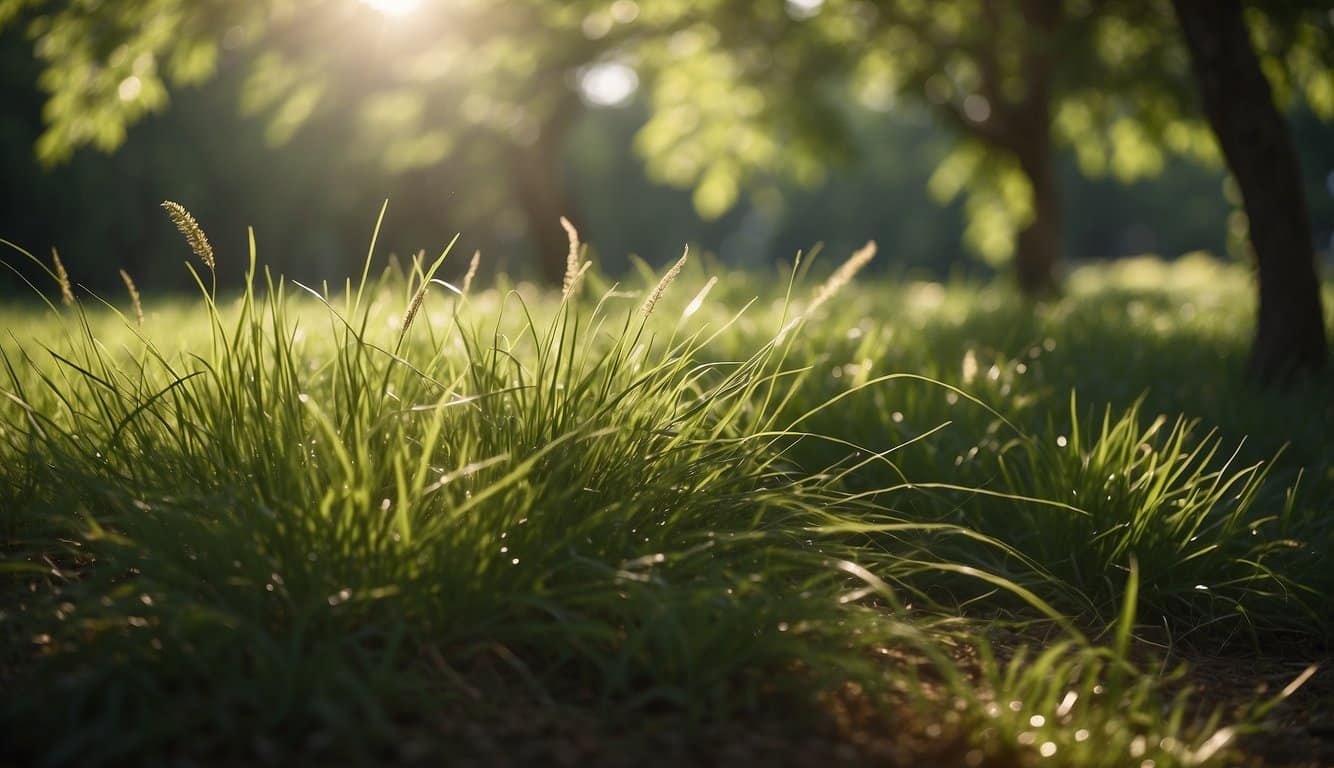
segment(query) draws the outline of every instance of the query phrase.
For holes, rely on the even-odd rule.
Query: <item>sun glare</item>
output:
[[[623,105],[634,95],[639,85],[639,79],[634,69],[623,63],[610,60],[592,65],[579,72],[579,89],[584,100],[596,106],[610,107]]]
[[[360,0],[367,6],[387,17],[394,18],[399,18],[407,16],[420,8],[423,0]]]

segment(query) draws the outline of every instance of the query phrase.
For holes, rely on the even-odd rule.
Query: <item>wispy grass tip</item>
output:
[[[653,290],[644,301],[640,308],[640,316],[646,319],[651,315],[657,303],[663,295],[668,286],[676,279],[687,260],[689,251],[687,246],[681,258],[666,272]]]
[[[195,254],[210,270],[215,270],[214,251],[202,228],[194,217],[180,204],[173,201],[163,201],[161,205]]]
[[[856,274],[868,264],[876,254],[877,247],[874,241],[869,241],[866,245],[854,252],[850,258],[845,262],[820,286],[806,312],[807,316],[811,315],[821,306],[834,296],[845,286],[852,281]]]
[[[72,285],[67,271],[57,251],[53,247],[52,252],[53,264],[61,292],[62,301],[64,305],[69,306],[73,304],[75,300],[72,289]]]
[[[142,306],[141,297],[136,285],[131,277],[124,269],[120,269],[119,274],[128,292],[139,328],[143,327],[145,318]]]

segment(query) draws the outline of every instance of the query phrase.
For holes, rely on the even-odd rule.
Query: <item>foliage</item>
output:
[[[123,145],[129,126],[167,106],[168,90],[179,90],[212,76],[221,67],[246,71],[238,101],[242,114],[266,117],[265,139],[273,146],[290,144],[302,133],[335,130],[343,136],[338,149],[367,168],[399,175],[451,161],[455,172],[474,179],[467,195],[454,196],[450,202],[466,216],[524,214],[516,199],[521,180],[488,171],[519,159],[535,173],[554,178],[558,169],[543,143],[558,142],[580,107],[577,84],[582,70],[615,45],[619,36],[594,40],[584,33],[577,5],[521,1],[498,5],[478,0],[425,4],[407,24],[386,18],[362,0],[312,0],[239,3],[222,0],[140,0],[111,4],[24,0],[6,4],[0,23],[23,17],[43,68],[38,83],[48,95],[43,112],[46,127],[36,147],[47,164],[61,163],[86,144],[108,152]]]
[[[963,200],[966,242],[995,266],[1011,257],[1016,233],[1035,215],[1031,181],[1014,156],[1018,141],[1048,130],[1076,156],[1082,174],[1128,182],[1160,175],[1175,156],[1217,166],[1213,139],[1196,114],[1188,66],[1168,3],[1061,3],[1041,25],[1028,1],[924,3],[901,0],[755,3],[599,2],[552,3],[539,0],[427,2],[406,20],[387,20],[360,0],[241,3],[146,0],[108,4],[38,0],[10,0],[0,7],[0,24],[24,18],[43,67],[39,82],[48,95],[38,153],[47,162],[62,161],[83,144],[109,150],[123,144],[128,126],[166,105],[169,91],[208,78],[222,63],[248,71],[240,100],[243,113],[268,116],[266,136],[274,145],[290,142],[302,131],[344,131],[343,153],[397,175],[450,162],[451,173],[478,182],[449,202],[469,219],[500,214],[543,234],[553,215],[571,214],[572,202],[541,215],[525,209],[518,191],[539,183],[492,170],[520,164],[558,190],[560,142],[582,109],[580,83],[598,65],[634,66],[650,81],[651,114],[634,142],[655,181],[691,188],[695,209],[708,219],[725,213],[749,190],[769,209],[791,183],[813,185],[858,155],[884,151],[857,141],[854,112],[897,110],[903,100],[924,103],[940,117],[954,141],[927,186],[937,201]],[[1284,106],[1303,105],[1326,122],[1334,116],[1331,21],[1323,11],[1286,4],[1251,8],[1248,17],[1267,72]],[[1048,77],[1050,94],[1034,92]]]
[[[663,53],[649,58],[660,65],[654,86],[655,111],[639,140],[658,179],[694,187],[702,212],[716,214],[732,204],[746,184],[766,188],[775,172],[811,182],[821,178],[821,169],[850,152],[842,103],[849,95],[866,108],[889,112],[904,98],[930,105],[956,139],[954,151],[942,161],[928,187],[942,203],[962,196],[969,220],[964,239],[991,263],[1002,263],[1013,254],[1015,233],[1034,217],[1031,181],[1015,158],[1022,144],[1049,130],[1057,143],[1071,148],[1085,176],[1111,176],[1124,184],[1159,175],[1172,155],[1217,167],[1220,154],[1195,107],[1188,57],[1178,37],[1170,3],[1042,3],[975,0],[941,3],[903,1],[825,0],[779,4],[732,3],[690,31],[692,43],[673,36]],[[1334,120],[1334,25],[1325,11],[1286,5],[1249,8],[1257,48],[1284,107],[1305,104],[1324,121]]]

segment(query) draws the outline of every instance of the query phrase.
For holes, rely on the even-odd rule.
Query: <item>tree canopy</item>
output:
[[[669,39],[654,89],[654,113],[639,143],[660,179],[693,186],[703,213],[724,211],[746,185],[760,185],[779,168],[800,179],[817,179],[827,163],[847,158],[839,105],[849,94],[867,108],[887,110],[903,98],[930,105],[956,137],[955,148],[934,174],[928,191],[940,202],[963,196],[970,219],[964,237],[988,262],[1010,262],[1018,245],[1036,263],[1028,287],[1038,293],[1051,287],[1060,246],[1060,196],[1051,177],[1050,158],[1055,147],[1070,146],[1084,174],[1130,182],[1160,173],[1171,154],[1216,166],[1221,160],[1216,143],[1196,105],[1188,55],[1168,2],[1104,3],[1033,0],[962,0],[930,3],[917,0],[791,0],[784,5],[737,2],[688,34]],[[1303,103],[1324,120],[1334,119],[1334,26],[1328,13],[1294,4],[1267,4],[1246,14],[1261,61],[1281,106]]]
[[[223,0],[131,0],[117,4],[0,0],[0,25],[28,14],[27,29],[43,67],[39,83],[49,95],[43,114],[47,126],[36,151],[46,163],[60,163],[81,145],[111,151],[124,142],[130,124],[167,105],[169,90],[201,82],[223,66],[244,66],[248,71],[239,106],[244,113],[266,117],[270,142],[284,144],[320,114],[356,114],[347,146],[394,173],[429,167],[460,153],[470,170],[469,196],[452,204],[489,212],[516,203],[540,244],[547,278],[560,275],[566,239],[554,222],[573,207],[562,187],[555,149],[580,106],[579,77],[630,31],[639,12],[636,3],[612,4],[606,12],[608,30],[595,35],[582,3],[459,1],[416,8],[410,24],[397,23],[363,0],[268,0],[240,3]]]
[[[247,67],[241,110],[267,116],[269,140],[282,144],[322,113],[354,114],[348,149],[396,173],[450,161],[469,169],[470,191],[450,204],[490,211],[508,207],[523,216],[549,281],[560,275],[565,243],[555,219],[576,213],[561,174],[561,144],[597,77],[645,78],[651,110],[635,143],[654,179],[692,189],[695,207],[704,217],[724,214],[747,191],[762,195],[780,180],[816,183],[831,165],[856,161],[848,110],[889,111],[901,100],[914,100],[936,113],[955,143],[927,186],[938,202],[961,198],[968,220],[962,237],[991,264],[1013,263],[1021,289],[1037,297],[1056,290],[1063,249],[1063,199],[1053,161],[1057,148],[1070,147],[1084,175],[1130,181],[1159,174],[1173,155],[1218,166],[1217,122],[1202,119],[1198,59],[1183,38],[1173,2],[1103,3],[1086,0],[789,0],[775,4],[733,0],[636,2],[632,0],[452,0],[446,2],[367,0],[125,0],[113,4],[72,0],[0,0],[0,25],[23,18],[43,68],[38,83],[48,95],[38,155],[57,163],[81,145],[114,150],[134,122],[166,105],[170,89],[198,83],[223,67]],[[1334,19],[1327,10],[1290,2],[1245,6],[1242,44],[1255,54],[1265,104],[1303,105],[1323,120],[1334,119]],[[411,7],[411,18],[397,23],[388,17]]]
[[[931,196],[942,203],[961,196],[968,214],[965,241],[993,265],[1009,262],[1028,231],[1031,251],[1060,250],[1059,196],[1047,166],[1054,146],[1069,145],[1085,174],[1128,182],[1160,173],[1169,153],[1216,165],[1220,158],[1213,138],[1195,106],[1188,58],[1167,2],[1105,3],[1034,0],[789,0],[784,3],[521,0],[422,2],[407,25],[394,23],[364,0],[132,0],[111,4],[47,0],[0,0],[0,25],[26,14],[48,99],[38,153],[46,162],[62,162],[80,145],[115,150],[134,121],[167,105],[169,91],[210,77],[224,60],[250,68],[242,111],[267,115],[272,142],[287,142],[315,114],[358,108],[353,147],[393,172],[432,166],[464,147],[479,182],[496,178],[495,167],[512,166],[508,183],[479,184],[471,204],[490,211],[514,197],[557,248],[562,234],[548,222],[572,204],[562,189],[550,152],[579,108],[579,77],[608,60],[633,67],[652,81],[651,114],[636,143],[655,179],[692,189],[702,215],[720,216],[745,192],[770,188],[775,176],[813,184],[833,164],[852,160],[846,105],[886,111],[901,99],[920,100],[939,115],[958,140],[928,186]],[[1334,119],[1334,23],[1327,12],[1293,2],[1247,9],[1253,40],[1280,104],[1303,103],[1324,120]],[[1054,279],[1053,264],[1036,266],[1035,291]]]

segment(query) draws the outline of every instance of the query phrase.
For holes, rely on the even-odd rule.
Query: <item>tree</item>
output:
[[[114,149],[135,120],[167,103],[166,81],[178,86],[200,81],[238,50],[254,52],[243,109],[269,114],[273,140],[287,140],[320,109],[357,108],[365,147],[397,170],[432,165],[455,153],[474,163],[465,191],[448,203],[493,208],[514,199],[542,255],[542,273],[553,282],[564,268],[564,237],[551,222],[574,208],[562,185],[559,145],[581,104],[575,81],[592,65],[614,59],[636,64],[652,81],[652,116],[636,140],[656,178],[693,189],[696,208],[707,217],[725,212],[746,188],[762,188],[779,176],[814,182],[830,163],[852,157],[844,121],[849,95],[874,109],[890,109],[898,97],[921,99],[953,129],[957,143],[929,185],[938,200],[962,196],[970,219],[964,238],[993,262],[1013,259],[1020,288],[1039,298],[1056,290],[1062,247],[1061,197],[1052,164],[1057,147],[1068,144],[1085,173],[1129,180],[1159,173],[1169,152],[1217,163],[1221,145],[1244,193],[1261,274],[1261,312],[1251,369],[1263,380],[1318,366],[1326,355],[1319,297],[1305,229],[1275,100],[1282,106],[1301,100],[1324,119],[1334,118],[1334,18],[1296,2],[1243,10],[1234,2],[1216,15],[1183,2],[1101,3],[1082,0],[808,0],[762,3],[745,0],[573,0],[456,0],[423,4],[407,24],[391,25],[371,11],[372,0],[121,0],[115,4],[66,0],[0,0],[0,26],[25,12],[45,69],[40,82],[50,94],[39,154],[54,162],[84,143]],[[1259,129],[1281,162],[1272,168],[1256,161],[1244,133]],[[1247,104],[1270,106],[1253,116],[1228,104],[1223,91],[1229,83],[1243,84]],[[1193,110],[1197,89],[1203,97],[1208,123]],[[1267,205],[1274,194],[1294,205]]]
[[[705,213],[719,212],[747,184],[764,184],[777,167],[799,178],[818,179],[822,167],[842,156],[839,103],[851,95],[874,109],[889,110],[899,98],[917,99],[931,107],[956,137],[955,149],[931,181],[930,192],[942,202],[962,195],[970,221],[964,238],[992,264],[1012,261],[1021,289],[1037,297],[1055,290],[1062,247],[1061,196],[1052,166],[1057,148],[1070,146],[1087,176],[1110,174],[1125,182],[1159,174],[1169,153],[1216,165],[1220,158],[1208,126],[1195,114],[1189,55],[1181,44],[1169,2],[1095,3],[1048,0],[789,0],[786,5],[722,0],[696,35],[710,44],[678,47],[654,78],[656,115],[643,132],[641,147],[661,179],[695,187]],[[1301,97],[1326,120],[1334,116],[1334,81],[1330,58],[1334,40],[1326,14],[1257,14],[1253,20],[1270,28],[1261,50],[1266,71],[1285,78],[1285,104]],[[729,94],[702,104],[697,95],[706,88]]]
[[[1248,366],[1249,374],[1262,383],[1287,383],[1296,376],[1323,368],[1328,354],[1319,284],[1310,237],[1310,226],[1295,151],[1253,48],[1239,0],[1172,0],[1191,56],[1203,107],[1242,194],[1258,268],[1259,298],[1257,331]]]
[[[965,238],[992,260],[1012,257],[1019,286],[1030,297],[1054,291],[1062,248],[1061,197],[1052,167],[1057,144],[1069,144],[1087,175],[1111,172],[1124,182],[1159,173],[1169,152],[1216,164],[1220,145],[1244,195],[1260,272],[1260,317],[1249,369],[1264,382],[1322,366],[1327,356],[1320,299],[1296,162],[1266,78],[1274,81],[1282,104],[1302,100],[1325,121],[1334,118],[1334,17],[1299,3],[1252,8],[1244,21],[1238,0],[1216,8],[1205,0],[1167,2],[1087,3],[1050,0],[958,0],[928,3],[915,0],[789,0],[785,8],[736,0],[710,20],[716,44],[693,48],[694,65],[674,64],[657,75],[657,116],[644,128],[642,147],[665,180],[695,185],[707,212],[723,210],[752,176],[771,174],[778,155],[797,173],[815,178],[838,128],[823,128],[826,147],[809,139],[812,120],[836,126],[841,85],[851,80],[866,102],[887,109],[899,95],[923,100],[957,133],[957,148],[932,177],[931,190],[941,200],[964,194],[970,219]],[[726,95],[703,105],[689,102],[705,79]],[[1202,123],[1193,107],[1198,90],[1209,120]],[[1178,17],[1189,46],[1181,46]],[[1247,20],[1259,49],[1252,50]],[[679,128],[683,111],[690,129]]]
[[[82,145],[113,152],[136,120],[167,106],[170,88],[188,87],[211,77],[220,65],[250,68],[240,107],[247,114],[268,115],[270,140],[277,145],[299,138],[299,131],[323,115],[356,115],[350,151],[360,151],[390,171],[407,172],[461,157],[471,169],[453,185],[459,194],[441,194],[441,205],[469,207],[489,215],[515,205],[539,254],[539,273],[550,282],[559,282],[565,266],[566,238],[557,221],[561,215],[578,218],[563,182],[559,151],[566,131],[582,107],[577,82],[582,71],[623,45],[637,12],[635,4],[556,3],[539,0],[453,0],[447,3],[424,3],[408,18],[389,20],[364,0],[119,0],[115,3],[89,3],[70,0],[0,0],[0,27],[23,16],[44,69],[38,83],[49,95],[44,111],[47,128],[36,148],[44,162],[61,163]],[[604,28],[589,29],[589,7],[603,7]]]
[[[1012,260],[1021,289],[1032,297],[1055,291],[1062,248],[1061,198],[1053,165],[1057,143],[1073,144],[1087,173],[1096,175],[1110,171],[1127,181],[1160,171],[1164,159],[1153,134],[1170,131],[1176,151],[1209,154],[1207,133],[1179,117],[1168,71],[1187,71],[1184,57],[1174,61],[1161,41],[1170,36],[1148,18],[1163,8],[1126,8],[1119,4],[1078,4],[1036,0],[954,0],[950,2],[834,0],[754,4],[733,0],[709,20],[719,45],[699,46],[692,57],[715,61],[711,66],[682,66],[679,58],[657,74],[657,116],[646,128],[642,146],[663,179],[731,192],[785,164],[800,178],[819,178],[819,166],[846,154],[837,103],[848,94],[873,109],[890,110],[899,98],[921,99],[956,136],[955,149],[931,181],[930,192],[942,202],[962,195],[970,222],[964,238],[993,265]],[[762,153],[736,151],[737,140],[710,143],[710,126],[687,132],[672,129],[677,113],[692,109],[680,96],[700,91],[681,81],[695,70],[714,82],[729,81],[737,98],[720,100],[719,110],[695,105],[703,120],[732,124],[733,135],[759,132],[782,151]],[[702,157],[693,175],[677,158],[679,154]],[[1129,38],[1141,49],[1128,56],[1116,39]],[[745,114],[738,107],[745,104],[762,105]],[[748,147],[767,143],[745,137]],[[726,196],[705,193],[706,201]]]

